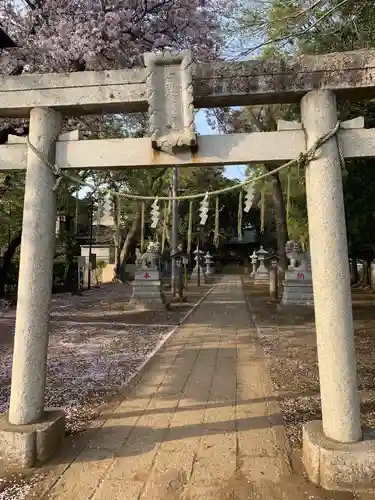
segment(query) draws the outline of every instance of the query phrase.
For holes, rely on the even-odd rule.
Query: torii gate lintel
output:
[[[182,166],[186,167],[200,165],[207,167],[213,166],[283,162],[290,160],[307,151],[305,137],[301,123],[297,123],[280,121],[277,132],[261,132],[237,134],[195,136],[195,144],[190,147],[185,146],[177,148],[170,147],[169,151],[162,151],[152,148],[152,138],[80,140],[78,132],[60,135],[56,143],[55,162],[61,169],[86,169],[97,170],[104,169],[113,170],[127,168],[144,168]],[[363,129],[363,117],[342,122],[337,135],[342,153],[345,159],[366,158],[375,158],[375,129]],[[11,136],[7,145],[0,145],[0,170],[25,170],[27,163],[27,147],[26,138]]]

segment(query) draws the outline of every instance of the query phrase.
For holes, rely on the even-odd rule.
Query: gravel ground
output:
[[[96,416],[98,407],[108,401],[138,370],[140,366],[157,345],[185,315],[196,301],[208,290],[207,286],[198,287],[190,286],[188,294],[189,302],[172,305],[171,310],[154,312],[134,311],[128,303],[131,293],[131,286],[117,284],[103,286],[85,293],[81,296],[57,295],[52,298],[52,318],[48,357],[48,367],[46,393],[46,406],[63,408],[66,414],[66,434],[77,434],[83,431],[89,422]],[[1,313],[0,320],[0,412],[6,411],[9,403],[12,361],[12,343],[14,332],[15,310]],[[40,475],[36,474],[29,478],[0,476],[0,500],[18,500],[30,498],[34,483],[40,481]]]
[[[46,407],[62,407],[66,415],[67,434],[81,432],[85,427],[87,422],[95,416],[95,408],[103,403],[125,384],[128,378],[134,374],[139,366],[149,353],[153,351],[157,343],[170,331],[172,327],[138,326],[133,327],[107,328],[80,324],[78,325],[59,325],[59,331],[52,334],[49,345],[46,393]],[[0,413],[7,411],[10,392],[12,357],[11,347],[0,348],[1,363],[0,368]]]
[[[263,349],[268,359],[272,383],[278,395],[288,437],[293,450],[299,450],[301,445],[302,427],[304,423],[314,419],[321,419],[321,414],[314,320],[313,312],[299,309],[284,310],[268,300],[267,290],[257,290],[249,284],[245,286],[260,333]],[[375,368],[374,364],[375,354],[375,294],[353,289],[353,306],[359,386],[361,390],[361,407],[362,421],[365,426],[375,427]]]

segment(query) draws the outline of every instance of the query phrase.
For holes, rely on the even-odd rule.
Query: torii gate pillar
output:
[[[340,154],[336,137],[331,137],[316,153],[316,159],[310,162],[306,168],[306,187],[314,296],[316,331],[322,413],[322,422],[313,421],[303,427],[303,448],[304,462],[310,479],[328,489],[343,489],[363,481],[364,476],[374,477],[375,467],[368,464],[374,459],[375,445],[367,443],[361,442],[360,405],[358,392],[348,256]],[[308,148],[320,137],[332,130],[337,122],[336,98],[334,92],[317,90],[306,93],[301,102],[301,115]]]
[[[27,162],[18,291],[10,405],[9,414],[0,416],[0,451],[7,469],[20,469],[32,467],[37,463],[47,460],[57,449],[64,438],[64,417],[61,411],[45,411],[44,407],[50,306],[55,245],[56,206],[54,187],[56,180],[54,174],[48,166],[29,148]],[[55,143],[61,128],[62,120],[61,114],[49,108],[33,108],[30,114],[30,142],[51,162],[55,162]]]

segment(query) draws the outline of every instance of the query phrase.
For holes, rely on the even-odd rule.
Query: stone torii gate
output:
[[[193,65],[190,53],[154,55],[145,55],[146,68],[130,70],[0,77],[0,117],[30,117],[29,145],[23,142],[0,146],[0,170],[26,169],[26,180],[10,409],[0,420],[0,451],[8,467],[29,467],[50,457],[61,442],[64,424],[63,415],[44,408],[44,400],[56,209],[54,186],[57,178],[48,163],[56,164],[61,169],[112,169],[138,167],[203,165],[210,166],[257,162],[287,161],[306,151],[319,138],[334,128],[337,122],[336,97],[349,99],[375,95],[375,50],[304,57],[288,62],[251,61],[240,63],[216,63]],[[375,443],[362,434],[357,383],[340,153],[346,158],[375,157],[375,130],[365,130],[360,119],[346,124],[318,150],[314,159],[306,166],[306,183],[322,410],[322,422],[312,422],[304,427],[303,448],[305,465],[311,480],[327,488],[350,489],[375,477]],[[302,125],[280,123],[278,132],[271,132],[217,136],[196,136],[193,124],[194,108],[274,103],[300,102]],[[63,115],[78,115],[94,113],[150,111],[151,139],[79,140],[72,136],[59,136]]]

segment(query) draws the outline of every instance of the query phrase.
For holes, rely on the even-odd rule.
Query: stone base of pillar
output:
[[[259,272],[257,271],[254,276],[254,284],[263,284],[268,285],[269,283],[269,275],[268,271],[264,272]]]
[[[284,306],[293,305],[312,306],[314,305],[312,275],[310,271],[301,271],[297,269],[295,270],[288,270],[285,274],[283,293],[281,303]]]
[[[5,468],[9,471],[25,470],[34,467],[47,461],[61,449],[65,433],[65,417],[63,411],[58,410],[46,409],[43,421],[35,424],[25,425],[13,425],[8,422],[8,414],[0,414],[0,455],[3,461]]]
[[[345,491],[363,491],[373,487],[375,479],[375,430],[364,430],[363,440],[355,443],[339,443],[329,439],[324,435],[321,421],[313,421],[303,426],[303,459],[305,468],[309,478],[312,482],[328,490]]]
[[[130,303],[133,306],[139,309],[150,310],[156,310],[165,309],[168,307],[166,301],[162,283],[160,278],[160,274],[159,270],[149,269],[136,270],[133,286],[133,294]]]

